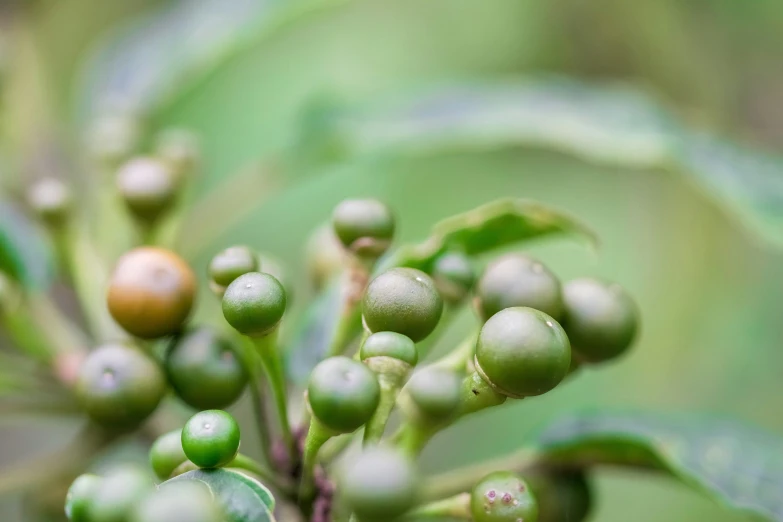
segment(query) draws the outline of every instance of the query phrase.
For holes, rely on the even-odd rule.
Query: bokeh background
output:
[[[783,147],[783,5],[777,0],[720,0],[681,2],[674,0],[320,0],[30,0],[0,4],[0,80],[2,84],[2,186],[11,195],[44,171],[90,181],[78,158],[94,120],[120,110],[142,115],[145,128],[187,127],[202,139],[204,166],[191,196],[199,208],[186,222],[181,246],[201,273],[211,253],[232,243],[245,242],[278,256],[295,285],[297,305],[306,300],[304,241],[341,198],[370,195],[385,199],[399,214],[400,241],[420,240],[437,220],[503,196],[528,197],[567,211],[595,230],[602,240],[597,253],[569,241],[538,242],[527,248],[564,279],[585,275],[607,276],[626,286],[639,301],[644,320],[641,339],[632,354],[612,366],[591,371],[543,398],[515,403],[471,418],[439,437],[425,455],[428,468],[439,470],[517,449],[552,418],[586,408],[719,413],[783,433],[781,369],[783,365],[783,270],[779,216],[783,214],[783,179],[764,179],[756,209],[773,218],[762,228],[731,197],[759,181],[749,167],[732,170],[730,183],[715,191],[708,174],[697,181],[666,161],[646,161],[644,150],[622,149],[623,159],[571,150],[530,139],[497,145],[435,147],[419,153],[362,152],[363,128],[353,134],[357,145],[316,136],[339,107],[385,107],[386,101],[435,86],[463,82],[547,82],[563,76],[577,81],[575,89],[614,89],[618,82],[652,100],[683,128],[707,132],[769,152]],[[598,506],[592,520],[604,522],[691,520],[728,522],[746,519],[663,477],[602,470],[597,476]],[[1,423],[0,462],[10,464],[59,445],[75,430],[76,422],[57,420]],[[608,90],[595,121],[609,120],[627,108]],[[0,520],[21,520],[18,497],[4,498]],[[219,312],[206,298],[197,312],[202,318]],[[543,122],[547,120],[547,103],[533,104]]]

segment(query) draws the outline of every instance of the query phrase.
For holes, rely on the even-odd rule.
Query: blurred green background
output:
[[[783,266],[780,248],[747,228],[694,184],[664,168],[631,169],[585,161],[541,147],[452,150],[423,155],[373,155],[321,164],[293,145],[321,102],[366,103],[435,82],[564,74],[598,84],[621,80],[648,92],[689,125],[773,150],[783,147],[783,4],[778,0],[723,0],[680,2],[673,0],[491,0],[171,1],[39,0],[6,3],[0,9],[2,40],[2,184],[12,194],[39,172],[42,150],[53,142],[69,157],[75,157],[89,120],[117,99],[144,108],[148,129],[185,126],[202,136],[205,164],[194,198],[222,189],[249,164],[304,164],[278,173],[275,193],[259,188],[254,202],[239,193],[242,211],[226,230],[208,241],[192,260],[201,273],[211,251],[243,241],[279,256],[294,277],[304,271],[303,242],[342,197],[373,195],[384,199],[398,212],[401,241],[420,240],[437,220],[503,196],[527,197],[566,210],[593,228],[602,240],[597,254],[563,240],[536,244],[528,248],[564,279],[582,275],[603,275],[624,284],[638,299],[644,318],[641,340],[631,355],[613,366],[589,372],[541,399],[522,401],[477,416],[440,436],[426,453],[427,466],[437,470],[514,450],[552,418],[588,407],[660,411],[705,411],[730,415],[783,433],[781,369]],[[605,522],[691,520],[732,521],[746,519],[663,477],[604,471],[598,474],[599,507],[591,520]],[[0,432],[0,461],[7,464],[61,443],[74,426],[52,420],[46,423],[4,426]],[[144,52],[122,54],[143,26],[155,22],[155,34]],[[17,498],[4,501],[1,520],[20,520]],[[202,239],[196,216],[182,243],[193,244]],[[191,23],[187,39],[176,38],[178,25]],[[88,177],[74,161],[67,175]],[[205,302],[200,317],[217,312]],[[203,20],[192,21],[186,14],[201,11]],[[275,8],[288,14],[268,21]],[[225,204],[217,214],[236,210]]]

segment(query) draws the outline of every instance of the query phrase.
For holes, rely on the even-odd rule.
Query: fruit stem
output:
[[[361,310],[359,305],[369,281],[369,275],[373,264],[362,260],[352,255],[348,255],[348,265],[342,276],[341,291],[342,309],[328,346],[327,357],[343,354],[353,340],[360,331],[361,327]]]
[[[248,471],[256,475],[271,486],[284,493],[292,494],[294,486],[290,481],[275,474],[270,468],[243,454],[239,453],[232,461],[228,463],[225,467],[241,469]]]
[[[393,440],[399,449],[405,454],[414,458],[418,456],[429,441],[443,426],[427,425],[407,422],[403,424],[393,438]]]
[[[506,401],[507,396],[500,394],[488,383],[484,380],[478,372],[474,371],[471,375],[467,376],[463,381],[461,392],[459,416],[464,416],[486,408],[502,404]]]
[[[387,423],[396,403],[396,400],[400,392],[402,381],[398,376],[381,373],[377,375],[380,388],[380,400],[375,412],[365,427],[364,436],[364,445],[367,446],[379,442],[383,436]]]
[[[455,496],[432,502],[421,506],[413,510],[406,515],[406,518],[414,520],[433,518],[437,519],[446,517],[467,520],[472,518],[470,507],[471,497],[470,493],[460,493]]]
[[[256,423],[261,445],[262,453],[266,462],[271,465],[274,463],[272,451],[272,439],[269,428],[269,423],[267,418],[265,405],[262,394],[261,389],[263,382],[260,365],[256,364],[255,345],[250,343],[241,343],[240,346],[244,347],[241,354],[244,366],[250,378],[248,385],[251,397],[252,407]]]
[[[311,417],[310,423],[304,444],[302,470],[302,473],[299,492],[299,503],[301,505],[310,501],[314,490],[314,473],[319,451],[326,442],[336,434],[321,424],[315,417]]]

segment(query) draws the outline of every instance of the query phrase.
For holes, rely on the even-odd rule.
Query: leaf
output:
[[[443,253],[450,250],[456,250],[471,255],[479,255],[508,245],[549,235],[558,234],[571,235],[585,240],[593,246],[597,245],[597,238],[588,228],[567,215],[538,203],[519,199],[508,198],[494,201],[464,213],[445,219],[435,225],[429,238],[418,245],[401,247],[382,262],[381,266],[385,269],[395,266],[403,266],[415,268],[428,272],[433,262]]]
[[[274,499],[269,490],[256,480],[238,471],[221,468],[217,469],[201,469],[188,472],[173,478],[168,481],[195,480],[205,483],[210,489],[226,513],[227,518],[226,522],[275,522],[273,514],[275,505]]]
[[[673,172],[691,181],[714,201],[767,241],[783,247],[783,158],[766,154],[701,133],[695,133],[642,91],[620,86],[595,86],[573,80],[543,78],[525,81],[466,82],[426,88],[386,101],[326,110],[319,106],[315,127],[301,131],[308,147],[316,151],[325,143],[330,150],[342,151],[343,159],[365,155],[430,155],[456,149],[479,151],[521,146],[547,149],[569,154],[588,161],[633,169],[654,169]],[[320,138],[313,137],[319,129],[322,134]]]
[[[541,450],[554,462],[575,463],[582,465],[606,464],[648,467],[666,472],[703,491],[730,508],[754,513],[774,521],[783,521],[783,438],[754,427],[730,420],[704,416],[650,414],[636,413],[627,415],[602,413],[573,416],[557,423],[544,432],[540,440]]]
[[[55,263],[53,254],[48,243],[40,230],[33,225],[17,208],[6,202],[0,201],[0,271],[4,272],[30,290],[45,290],[53,281]]]

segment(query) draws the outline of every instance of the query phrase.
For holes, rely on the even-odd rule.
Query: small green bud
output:
[[[162,435],[154,442],[150,449],[149,458],[151,466],[158,479],[163,481],[167,480],[175,469],[187,460],[187,458],[182,447],[181,438],[182,430],[178,429]]]
[[[233,460],[238,451],[240,443],[240,428],[236,421],[229,413],[219,410],[208,410],[197,413],[187,421],[182,431],[181,439],[182,447],[188,459],[196,465],[202,468],[214,468],[224,466]]]
[[[101,478],[93,474],[83,474],[73,482],[68,491],[65,503],[65,513],[67,518],[72,522],[90,522],[89,517],[89,511],[95,494],[102,480]]]
[[[475,283],[476,275],[469,258],[464,254],[457,252],[452,252],[441,255],[435,262],[432,269],[432,276],[437,288],[446,301],[452,303],[459,303],[470,293]]]
[[[404,389],[403,394],[400,399],[402,407],[406,415],[420,424],[443,424],[454,418],[458,412],[460,404],[460,396],[461,380],[458,374],[448,369],[432,366],[421,369],[413,374]]]
[[[485,320],[503,309],[513,307],[530,307],[541,311],[557,319],[561,318],[563,308],[560,281],[544,265],[536,260],[520,254],[508,254],[497,259],[488,265],[477,284],[476,291],[476,303],[481,317]]]
[[[215,293],[222,297],[226,287],[238,277],[249,272],[258,272],[261,267],[257,253],[249,247],[245,246],[233,246],[223,250],[214,256],[210,262],[208,269],[208,273],[211,287]]]
[[[242,275],[233,281],[226,289],[222,302],[222,309],[225,318],[230,325],[242,334],[252,336],[262,336],[267,334],[275,328],[282,318],[286,307],[286,295],[282,284],[275,278],[268,274],[257,272],[251,272]]]
[[[526,482],[518,475],[505,471],[499,471],[486,476],[474,487],[471,496],[471,511],[474,522],[538,522],[538,505]]]
[[[638,328],[638,309],[634,301],[619,285],[595,279],[585,278],[571,281],[564,286],[563,293],[565,308],[563,324],[571,342],[575,356],[580,362],[593,363],[600,363],[620,356],[629,348],[635,339]]]
[[[419,477],[414,465],[406,456],[390,448],[374,447],[365,450],[344,467],[338,481],[339,489],[346,504],[357,517],[360,522],[384,522],[396,520],[413,507],[417,500],[419,488]]]
[[[559,323],[543,312],[525,307],[506,308],[495,314],[483,325],[478,338],[475,357],[476,370],[481,376],[494,390],[503,395],[518,398],[540,395],[549,391],[558,385],[568,373],[571,360],[571,351],[568,338]]]
[[[129,211],[139,220],[148,223],[155,222],[172,207],[179,188],[173,173],[167,165],[161,161],[153,158],[141,157],[130,160],[121,167],[117,174],[117,188]]]
[[[368,329],[372,332],[390,331],[405,335],[415,342],[419,342],[428,336],[437,326],[443,310],[443,301],[431,278],[421,271],[410,268],[393,268],[376,277],[368,286],[363,299],[363,318]]]
[[[129,522],[224,522],[224,517],[222,511],[215,500],[211,491],[205,483],[197,481],[172,481],[163,485],[156,491],[145,497],[132,513]]]
[[[395,220],[389,208],[383,203],[374,199],[355,199],[343,201],[335,208],[332,219],[333,227],[337,236],[346,248],[360,257],[375,259],[381,256],[389,247],[394,234],[395,226]]]
[[[320,362],[312,371],[307,390],[307,400],[313,415],[323,426],[337,433],[351,433],[369,421],[377,408],[380,400],[380,386],[374,373],[363,364],[347,357],[339,356],[328,358]]]
[[[90,504],[88,521],[93,522],[126,522],[136,505],[148,494],[154,490],[154,485],[150,477],[135,467],[124,467],[115,470],[104,478],[97,487]]]
[[[29,189],[27,196],[28,203],[45,224],[51,227],[57,227],[63,225],[66,221],[71,211],[72,203],[72,196],[68,185],[58,178],[43,178],[34,183]]]

